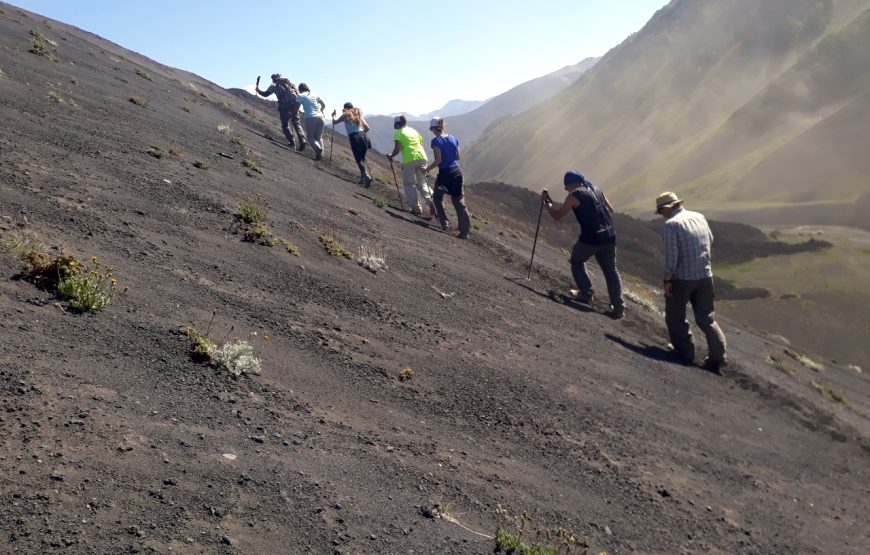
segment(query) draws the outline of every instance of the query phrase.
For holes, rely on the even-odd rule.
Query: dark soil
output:
[[[0,553],[492,553],[494,531],[527,512],[531,528],[570,528],[598,553],[867,553],[870,549],[870,389],[864,376],[831,364],[821,374],[799,366],[791,376],[762,362],[783,347],[726,320],[732,363],[723,377],[667,360],[661,318],[630,302],[627,318],[615,322],[603,314],[607,307],[552,303],[546,292],[568,289],[567,261],[558,248],[539,244],[532,281],[525,279],[533,229],[527,224],[514,235],[492,222],[462,241],[400,211],[392,184],[361,189],[345,141],[337,137],[332,166],[284,148],[275,116],[191,74],[167,68],[78,29],[0,3],[0,233],[5,239],[24,229],[84,260],[96,256],[114,268],[120,285],[131,288],[101,313],[75,314],[59,298],[21,278],[21,264],[9,254],[0,254]],[[209,327],[212,339],[249,338],[263,362],[262,375],[237,378],[193,360],[181,326]],[[267,227],[301,252],[247,242],[233,228],[239,200],[256,197],[269,208]],[[347,258],[328,255],[318,239],[328,233],[355,254],[361,245],[383,251],[389,268],[373,274]],[[57,63],[29,52],[31,29],[56,42]],[[478,216],[497,209],[487,196],[470,194],[469,205]],[[817,392],[811,380],[847,392],[845,405]],[[244,159],[256,160],[263,174],[245,170]],[[380,158],[376,176],[388,180],[389,169]],[[375,196],[385,196],[387,208],[374,206]]]

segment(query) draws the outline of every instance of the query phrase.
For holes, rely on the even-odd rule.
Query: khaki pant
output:
[[[715,320],[713,277],[700,280],[672,280],[672,296],[665,299],[665,318],[671,342],[676,352],[688,361],[694,360],[695,349],[689,323],[686,318],[686,305],[691,302],[696,323],[706,336],[710,362],[721,362],[726,360],[726,337]]]
[[[428,185],[425,172],[426,162],[424,159],[407,163],[403,163],[402,170],[406,201],[411,212],[417,214],[423,213],[419,196],[422,196],[426,206],[432,208],[432,192]]]

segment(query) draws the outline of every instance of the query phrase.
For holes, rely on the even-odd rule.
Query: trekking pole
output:
[[[328,164],[331,166],[333,150],[334,143],[335,125],[335,119],[336,111],[334,110],[332,114],[332,132],[330,144],[330,153],[329,160]]]
[[[402,211],[405,211],[401,195],[399,188],[397,179],[392,159],[390,159],[390,165],[396,188],[399,201]]]
[[[537,240],[540,227],[544,204],[544,201],[541,201],[539,214],[533,245],[527,278],[527,280],[530,280],[533,262],[536,249]]]

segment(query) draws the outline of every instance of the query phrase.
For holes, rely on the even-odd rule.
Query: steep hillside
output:
[[[514,115],[537,103],[545,101],[568,86],[597,62],[599,58],[587,58],[577,64],[563,68],[557,71],[524,83],[490,99],[483,105],[469,112],[448,118],[449,132],[459,138],[462,144],[466,147],[476,141],[487,126],[499,119]],[[393,149],[393,121],[391,116],[366,116],[372,130],[369,135],[375,148],[385,154]],[[428,130],[428,118],[423,118],[417,122],[409,124],[418,130],[426,138],[430,136]],[[427,149],[430,141],[426,140]]]
[[[870,128],[870,2],[853,0],[775,0],[757,3],[728,0],[697,2],[675,0],[658,12],[642,30],[606,55],[595,67],[548,103],[549,110],[534,109],[489,128],[483,139],[467,152],[467,168],[474,179],[498,179],[531,187],[554,182],[566,168],[580,167],[595,181],[603,185],[618,203],[646,211],[652,197],[661,189],[675,189],[714,216],[754,221],[843,221],[843,208],[868,190]]]
[[[870,547],[870,387],[865,376],[829,360],[816,372],[784,354],[784,344],[724,321],[734,364],[723,377],[671,362],[664,350],[658,300],[638,287],[625,320],[608,319],[604,307],[554,303],[547,292],[567,284],[566,262],[559,249],[539,244],[531,281],[524,279],[533,228],[480,223],[469,241],[461,241],[398,209],[394,189],[380,182],[368,191],[353,183],[353,164],[339,136],[331,166],[283,147],[273,110],[265,111],[194,75],[162,65],[78,29],[0,3],[0,241],[0,406],[0,551],[19,554],[74,553],[493,553],[497,527],[516,534],[517,516],[528,514],[523,541],[540,541],[566,528],[595,553],[794,553],[825,549],[864,554]],[[53,274],[41,262],[73,255],[56,269],[111,267],[118,286],[114,302],[101,311],[81,313],[52,287]],[[241,362],[228,351],[245,340],[262,363],[261,372],[235,376],[202,358],[202,350],[231,367]],[[383,256],[388,267],[372,273],[358,262],[367,249]],[[223,348],[192,341],[189,325]],[[379,179],[384,177],[383,157],[374,156]],[[23,249],[31,266],[14,256]]]

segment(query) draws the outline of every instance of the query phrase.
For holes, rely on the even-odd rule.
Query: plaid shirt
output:
[[[665,272],[670,272],[674,279],[685,280],[699,280],[712,276],[711,259],[711,245],[713,241],[713,237],[705,217],[699,213],[680,208],[665,223],[663,230],[663,237],[665,257]]]

